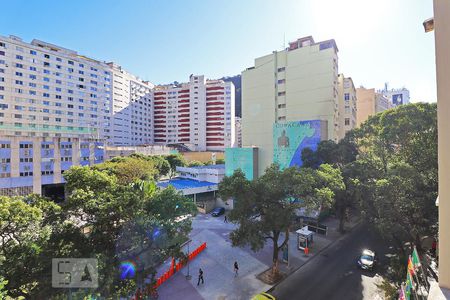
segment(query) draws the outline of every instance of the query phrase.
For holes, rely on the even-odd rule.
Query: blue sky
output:
[[[316,41],[334,38],[339,48],[339,72],[353,78],[356,86],[382,88],[387,81],[390,87],[406,87],[410,89],[412,101],[436,102],[434,47],[434,35],[423,31],[422,22],[432,16],[432,0],[253,0],[201,1],[107,0],[76,1],[16,0],[3,2],[0,23],[0,35],[16,35],[28,42],[35,38],[59,45],[100,60],[114,61],[141,78],[156,83],[167,83],[175,81],[187,81],[189,74],[204,74],[209,78],[217,78],[228,75],[234,75],[253,65],[254,58],[282,49],[284,41],[288,42],[311,34]]]

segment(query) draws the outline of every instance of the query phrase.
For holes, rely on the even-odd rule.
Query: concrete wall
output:
[[[367,120],[369,116],[374,115],[375,113],[375,89],[356,88],[357,106],[357,126],[360,126],[360,124]]]
[[[180,152],[181,155],[188,161],[195,161],[206,162],[212,160],[212,153],[216,153],[216,159],[224,159],[225,157],[223,152],[211,152],[205,151],[207,152]]]
[[[439,176],[439,286],[450,290],[450,188],[450,149],[450,118],[448,117],[450,114],[450,61],[447,56],[450,52],[450,1],[446,0],[434,0],[434,17],[436,62],[437,82],[438,118],[438,154]]]

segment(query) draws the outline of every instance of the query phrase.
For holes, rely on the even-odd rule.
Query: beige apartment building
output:
[[[242,143],[244,148],[254,146],[259,148],[259,169],[257,173],[261,174],[273,162],[273,127],[275,123],[285,123],[291,121],[322,120],[327,124],[326,139],[339,140],[338,119],[338,49],[334,40],[315,42],[313,38],[309,36],[290,43],[288,48],[255,59],[254,66],[249,68],[242,72]]]
[[[436,65],[437,91],[438,115],[438,154],[439,176],[439,186],[438,190],[439,194],[439,285],[442,289],[441,293],[441,297],[434,297],[430,295],[430,299],[450,299],[450,184],[450,143],[450,108],[450,61],[447,54],[450,53],[450,2],[447,0],[434,0],[434,22]]]
[[[356,94],[356,90],[353,81],[351,77],[346,77],[342,74],[339,74],[338,79],[338,100],[339,111],[338,138],[339,140],[345,137],[345,134],[352,129],[356,127],[357,123],[357,113]]]
[[[375,91],[375,89],[368,89],[361,87],[356,89],[356,95],[357,127],[371,116],[383,111],[389,109],[393,107],[388,98],[382,94]]]

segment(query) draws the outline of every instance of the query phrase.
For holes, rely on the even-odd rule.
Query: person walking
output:
[[[224,215],[224,223],[228,223],[227,215]]]
[[[200,283],[201,280],[202,284],[204,284],[203,272],[201,268],[199,269],[198,282],[197,287]]]
[[[235,261],[234,264],[235,277],[239,276],[238,275],[238,273],[239,267],[237,261]]]

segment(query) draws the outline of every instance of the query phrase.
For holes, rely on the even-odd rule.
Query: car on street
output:
[[[213,217],[217,217],[224,214],[225,213],[225,209],[222,207],[217,207],[213,209],[211,213],[211,214]]]
[[[375,266],[377,260],[376,259],[376,255],[374,251],[368,249],[364,249],[357,262],[359,267],[364,270],[373,270]]]
[[[267,293],[263,292],[261,293],[256,295],[250,300],[275,300],[277,299],[273,296]]]

